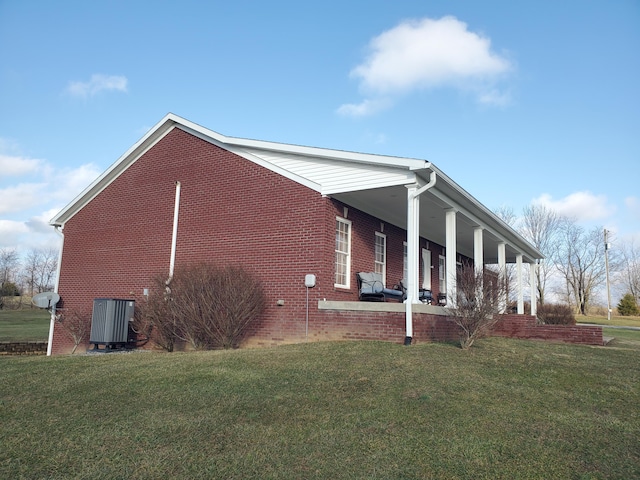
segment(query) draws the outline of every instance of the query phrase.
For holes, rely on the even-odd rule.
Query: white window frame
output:
[[[446,257],[442,255],[439,255],[439,261],[438,265],[439,271],[439,291],[442,295],[447,293],[447,282],[446,261]]]
[[[351,264],[351,235],[352,225],[351,221],[340,217],[336,217],[336,233],[335,256],[335,281],[334,286],[338,288],[350,288]],[[338,250],[338,235],[342,232],[338,229],[341,224],[345,226],[346,237],[346,250]],[[338,260],[341,255],[345,259],[344,266],[345,268],[344,277],[345,283],[338,283],[339,265]]]
[[[375,232],[374,257],[374,272],[381,274],[382,278],[383,284],[386,285],[386,265],[387,261],[386,248],[386,235],[379,232]],[[379,252],[379,247],[381,247],[382,252]]]
[[[431,282],[432,284],[431,277],[431,251],[427,249],[423,248],[422,251],[422,257],[423,277],[422,288],[427,290],[431,290]]]

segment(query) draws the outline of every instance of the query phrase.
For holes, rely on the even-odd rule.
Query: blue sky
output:
[[[640,236],[640,4],[637,0],[499,1],[356,1],[326,2],[116,1],[60,1],[0,0],[0,248],[27,248],[57,245],[57,236],[46,222],[170,111],[225,135],[288,143],[427,159],[436,165],[489,208],[509,206],[519,213],[524,205],[539,202],[574,216],[585,226],[605,225],[620,239]]]

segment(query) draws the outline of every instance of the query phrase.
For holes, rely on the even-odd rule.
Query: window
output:
[[[422,259],[423,277],[422,288],[427,290],[431,290],[431,251],[423,248],[422,251]]]
[[[375,273],[381,274],[383,282],[386,286],[386,235],[381,233],[375,232],[375,256],[374,263]]]
[[[439,256],[439,283],[440,281],[439,289],[440,293],[446,293],[447,289],[446,288],[446,258],[443,256]]]
[[[350,241],[351,221],[336,217],[336,236],[335,251],[336,255],[335,278],[335,287],[349,288],[350,286],[349,280],[350,276]]]
[[[402,280],[406,283],[408,280],[408,246],[406,241],[404,242],[403,243],[403,275]]]

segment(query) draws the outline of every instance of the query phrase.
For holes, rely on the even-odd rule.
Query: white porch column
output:
[[[405,343],[413,336],[412,327],[412,303],[417,302],[418,264],[419,236],[419,198],[416,194],[419,188],[417,184],[407,185],[408,192],[407,203],[407,276],[406,280],[407,296],[405,303],[406,313],[406,336]]]
[[[530,276],[531,296],[531,315],[536,316],[537,312],[537,280],[536,271],[539,266],[535,263],[529,263]]]
[[[474,227],[474,265],[476,273],[482,273],[484,264],[483,253],[483,227]]]
[[[419,303],[418,287],[419,267],[419,196],[425,192],[436,184],[436,174],[433,170],[430,174],[430,180],[426,185],[420,186],[416,183],[405,186],[408,190],[407,201],[407,278],[403,280],[407,281],[407,298],[405,302],[405,312],[406,330],[405,345],[410,345],[412,340],[413,332],[412,317],[413,303]]]
[[[455,307],[457,273],[456,256],[457,258],[456,229],[456,215],[457,211],[454,209],[446,210],[446,259],[445,263],[446,267],[447,305],[451,307]]]
[[[516,269],[518,289],[517,304],[517,314],[524,314],[524,299],[523,276],[523,255],[519,253],[516,256]]]
[[[506,245],[503,241],[498,244],[498,257],[499,275],[501,276],[501,280],[504,284],[506,288],[507,279],[506,278]],[[507,305],[507,292],[505,287],[502,295],[500,299],[499,309],[500,313],[505,313]]]

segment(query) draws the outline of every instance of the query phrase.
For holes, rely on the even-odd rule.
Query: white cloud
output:
[[[440,19],[425,18],[418,20],[406,21],[372,39],[369,45],[370,55],[350,72],[351,77],[359,79],[361,90],[369,94],[388,96],[406,93],[416,89],[449,86],[474,93],[480,103],[503,105],[509,102],[509,96],[497,89],[496,82],[514,68],[509,60],[491,50],[491,40],[483,35],[469,31],[467,24],[449,15]],[[343,114],[362,115],[376,111],[363,108],[349,108],[350,105],[339,107],[338,112]]]
[[[73,169],[64,169],[56,172],[52,182],[51,198],[61,202],[68,203],[72,200],[97,178],[101,172],[95,164],[85,164]]]
[[[502,107],[507,106],[511,104],[511,96],[509,92],[502,92],[496,89],[493,89],[488,91],[482,92],[478,94],[478,102],[485,105],[492,106],[498,106]]]
[[[37,248],[45,246],[56,246],[60,241],[52,227],[48,225],[49,220],[94,180],[102,172],[93,164],[86,164],[73,168],[64,168],[56,169],[48,160],[32,159],[21,154],[19,146],[7,139],[0,138],[0,248],[15,248],[19,249]],[[20,183],[14,181],[16,176],[20,176]]]
[[[631,196],[625,198],[625,204],[632,217],[636,218],[636,219],[640,220],[640,198]]]
[[[573,193],[555,201],[550,194],[542,194],[539,198],[532,200],[534,204],[542,205],[555,211],[562,215],[569,217],[574,218],[578,221],[586,221],[603,220],[609,218],[615,213],[616,207],[609,204],[605,195],[596,195],[588,191],[582,191]]]
[[[0,214],[24,211],[30,209],[39,204],[42,200],[42,195],[46,185],[45,183],[23,183],[0,189]]]
[[[20,244],[20,237],[23,235],[28,233],[28,228],[23,222],[0,219],[0,248],[8,248],[12,249],[17,248]]]
[[[344,104],[337,109],[337,113],[347,116],[359,117],[373,114],[390,107],[392,103],[387,99],[366,99],[358,104]]]
[[[114,91],[127,92],[128,84],[128,79],[124,76],[119,76],[98,74],[94,74],[89,81],[85,82],[78,81],[70,82],[66,90],[70,95],[85,98],[93,96],[102,91]]]
[[[3,176],[19,176],[35,172],[39,168],[42,163],[42,161],[38,159],[27,158],[19,156],[0,154],[0,171]]]

